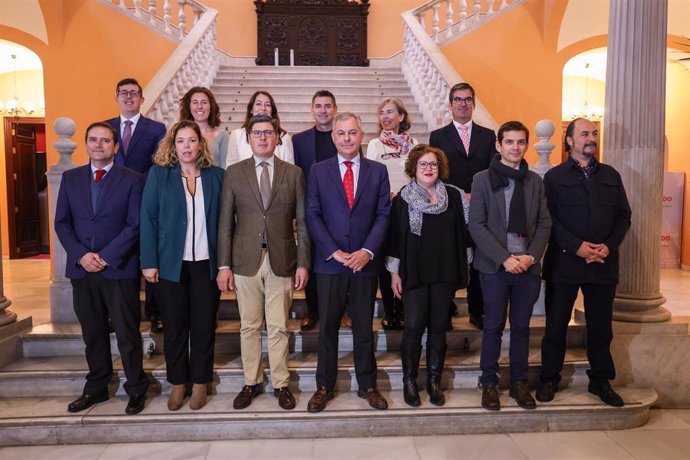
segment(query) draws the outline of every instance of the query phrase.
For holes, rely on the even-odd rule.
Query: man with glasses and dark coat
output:
[[[447,125],[431,132],[428,145],[439,148],[447,155],[449,167],[449,175],[447,182],[460,188],[466,193],[468,199],[471,199],[471,193],[472,181],[475,174],[488,168],[492,158],[497,152],[495,147],[496,137],[494,131],[473,122],[472,117],[475,106],[475,90],[470,84],[464,82],[454,85],[449,91],[449,108],[452,114],[453,120]],[[478,273],[473,264],[470,264],[470,277],[467,289],[467,297],[469,317],[470,322],[480,329],[483,329],[484,308],[482,292]],[[457,311],[454,305],[452,311]]]

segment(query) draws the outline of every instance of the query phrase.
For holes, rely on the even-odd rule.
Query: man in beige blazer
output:
[[[303,289],[307,282],[311,259],[309,238],[305,224],[305,179],[301,169],[274,156],[280,130],[279,122],[267,116],[262,115],[251,118],[246,132],[254,156],[228,167],[224,178],[219,226],[218,256],[219,272],[217,279],[219,288],[223,291],[236,289],[240,316],[241,350],[245,384],[233,402],[234,409],[245,409],[261,391],[263,380],[261,334],[262,323],[265,315],[268,337],[268,351],[272,388],[281,408],[288,410],[295,408],[295,400],[289,389],[287,320],[294,289]],[[293,221],[296,221],[297,242],[294,235]]]

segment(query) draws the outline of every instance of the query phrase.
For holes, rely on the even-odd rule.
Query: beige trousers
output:
[[[241,355],[246,385],[253,385],[263,382],[262,353],[261,337],[263,320],[265,315],[268,338],[268,354],[272,385],[275,390],[289,385],[288,363],[289,345],[289,335],[287,327],[288,314],[292,303],[294,282],[292,277],[278,277],[271,270],[268,252],[264,250],[262,254],[262,261],[258,272],[253,276],[234,275],[240,317]]]

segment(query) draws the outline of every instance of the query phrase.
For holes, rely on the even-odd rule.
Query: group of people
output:
[[[221,291],[235,291],[240,315],[240,340],[244,385],[233,401],[234,409],[245,409],[264,391],[261,336],[265,324],[272,391],[282,409],[294,409],[297,403],[290,389],[288,316],[295,290],[305,289],[308,310],[299,326],[304,332],[319,324],[316,391],[306,405],[309,412],[321,412],[336,395],[339,327],[347,311],[351,322],[357,394],[375,409],[387,409],[388,401],[377,389],[372,317],[378,288],[384,304],[382,329],[402,329],[403,400],[412,407],[421,405],[418,381],[423,335],[426,331],[426,391],[431,404],[445,404],[442,381],[446,352],[446,335],[457,289],[467,287],[470,322],[482,330],[480,401],[487,410],[500,410],[498,363],[506,317],[510,318],[510,395],[523,409],[537,407],[527,385],[529,322],[544,278],[546,282],[546,329],[542,344],[542,374],[536,398],[545,403],[555,398],[564,361],[567,327],[578,290],[583,291],[587,324],[590,391],[614,407],[624,403],[609,383],[616,375],[610,351],[612,306],[618,272],[618,248],[630,224],[631,213],[619,173],[595,159],[598,131],[587,119],[576,119],[568,126],[565,146],[571,157],[542,178],[530,171],[524,159],[530,132],[520,121],[505,122],[496,133],[473,122],[475,91],[468,83],[455,84],[448,95],[453,122],[431,133],[429,144],[420,144],[408,133],[412,123],[402,100],[388,97],[379,106],[379,134],[362,154],[363,126],[356,113],[338,112],[335,96],[325,89],[315,92],[311,105],[314,127],[291,137],[281,126],[275,100],[266,90],[251,96],[242,127],[229,134],[220,128],[220,110],[211,90],[192,87],[180,101],[180,118],[169,130],[138,113],[145,96],[136,79],[124,79],[115,88],[121,116],[89,125],[84,138],[90,164],[64,172],[58,198],[54,228],[67,253],[66,274],[73,286],[75,312],[81,324],[89,370],[82,395],[67,407],[75,413],[107,399],[113,373],[108,328],[114,329],[127,382],[127,415],[143,411],[149,382],[143,370],[139,294],[142,273],[160,316],[154,325],[163,330],[170,411],[181,409],[191,387],[189,405],[194,411],[205,406],[213,371],[216,320]]]

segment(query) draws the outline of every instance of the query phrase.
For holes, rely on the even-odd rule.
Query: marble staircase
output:
[[[277,67],[265,66],[243,67],[221,65],[211,88],[218,100],[221,110],[222,127],[230,131],[241,126],[249,98],[258,89],[267,90],[275,99],[283,127],[292,134],[305,130],[314,125],[310,112],[312,94],[319,89],[327,89],[335,95],[339,111],[352,111],[361,116],[365,133],[364,143],[377,136],[378,104],[386,97],[400,97],[404,102],[412,120],[410,134],[421,142],[428,141],[429,132],[400,68],[372,67]]]
[[[191,411],[186,405],[178,414],[167,411],[166,402],[169,386],[165,379],[165,364],[161,355],[162,335],[151,334],[142,328],[145,350],[153,351],[144,361],[145,369],[152,379],[148,407],[136,417],[124,416],[126,400],[122,387],[124,377],[118,355],[112,356],[116,375],[111,385],[111,400],[78,414],[68,414],[65,405],[81,393],[86,368],[79,326],[74,324],[43,324],[20,335],[20,359],[0,369],[0,445],[102,442],[127,442],[340,436],[378,436],[420,434],[444,434],[568,430],[622,429],[642,425],[647,421],[649,409],[657,397],[655,390],[630,386],[621,389],[627,405],[621,409],[610,408],[586,392],[586,359],[583,324],[575,319],[569,330],[569,348],[563,374],[565,387],[551,404],[540,404],[536,411],[526,411],[517,407],[504,390],[502,397],[503,410],[495,414],[482,410],[477,386],[481,333],[464,318],[454,318],[454,331],[448,333],[448,356],[442,381],[448,403],[442,409],[431,405],[422,390],[423,406],[417,409],[406,406],[402,400],[402,372],[399,354],[401,331],[382,331],[378,319],[374,319],[379,388],[390,401],[389,411],[375,411],[355,395],[357,388],[352,359],[352,335],[349,329],[341,328],[339,372],[336,397],[322,414],[306,413],[307,402],[315,388],[317,332],[300,333],[298,320],[290,320],[290,355],[291,387],[297,397],[298,407],[289,413],[279,409],[270,387],[245,411],[232,410],[232,400],[243,384],[239,340],[239,321],[222,319],[219,323],[214,369],[215,373],[209,404],[200,411]],[[531,324],[530,384],[536,384],[539,368],[539,342],[544,326],[544,317],[534,317]],[[501,361],[501,386],[507,385],[509,334],[506,330]],[[424,383],[423,358],[419,382]]]

